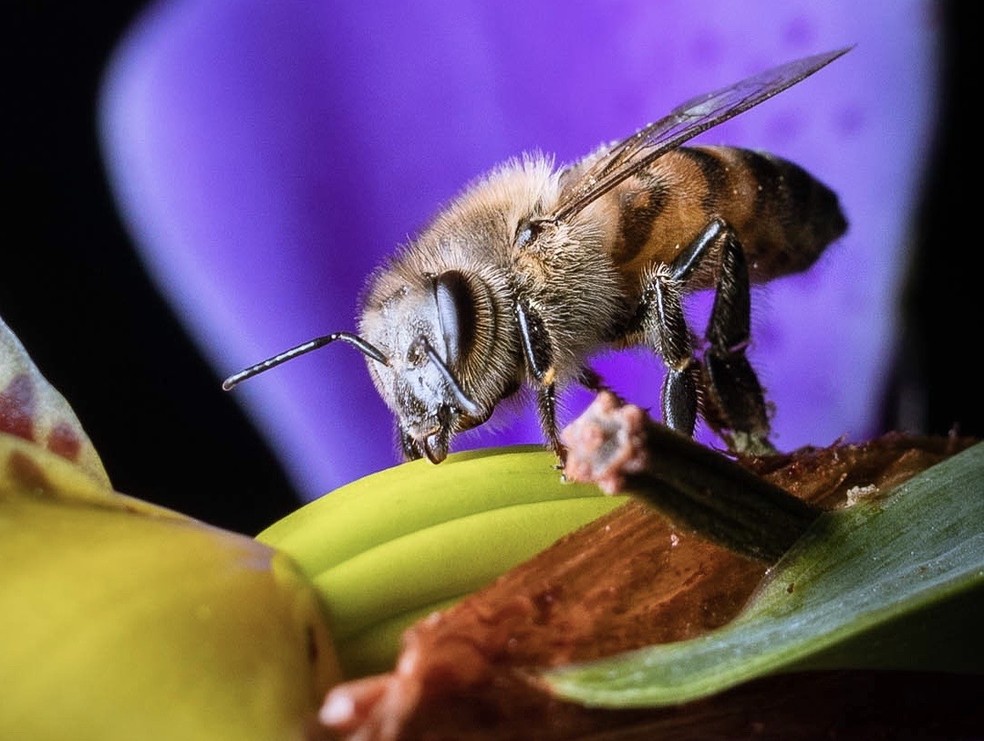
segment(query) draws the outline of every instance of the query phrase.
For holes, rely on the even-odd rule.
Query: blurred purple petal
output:
[[[312,3],[247,0],[171,0],[153,5],[123,43],[106,77],[102,122],[105,150],[118,201],[149,268],[222,377],[304,340],[333,331],[354,329],[358,294],[369,271],[469,181],[500,161],[535,148],[569,162],[604,141],[622,137],[686,99],[796,57],[855,44],[855,49],[805,83],[702,136],[702,141],[767,149],[804,165],[839,192],[852,227],[810,273],[774,283],[756,293],[752,356],[775,404],[776,443],[783,448],[872,435],[897,312],[896,296],[905,263],[908,229],[932,129],[936,31],[925,2],[831,3],[779,0],[754,4],[627,1],[587,3]],[[345,346],[328,348],[249,382],[235,391],[279,452],[302,495],[309,498],[397,461],[391,417],[370,384],[361,355]],[[662,364],[643,351],[601,359],[596,365],[615,388],[643,405],[657,406]],[[541,440],[532,410],[526,408],[460,438],[458,448]],[[577,391],[569,397],[571,414],[586,400]]]

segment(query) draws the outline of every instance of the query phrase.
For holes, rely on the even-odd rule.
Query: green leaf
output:
[[[849,507],[824,514],[782,560],[736,620],[700,638],[627,652],[603,660],[547,671],[541,677],[557,696],[588,705],[620,708],[661,706],[698,699],[764,675],[813,668],[856,668],[885,667],[984,672],[980,637],[984,599],[984,443],[979,443],[915,477],[885,495],[866,497]]]

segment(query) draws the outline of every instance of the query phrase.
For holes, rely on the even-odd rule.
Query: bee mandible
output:
[[[527,384],[534,388],[545,442],[564,460],[556,419],[557,388],[572,381],[598,391],[606,386],[587,361],[595,351],[643,345],[658,353],[667,367],[660,395],[663,424],[691,436],[699,414],[735,452],[771,452],[769,412],[761,385],[745,353],[750,340],[750,285],[805,270],[848,228],[835,193],[796,164],[765,153],[724,146],[680,146],[687,140],[800,82],[848,51],[842,49],[790,62],[720,90],[694,98],[620,142],[603,147],[573,164],[556,169],[550,159],[536,153],[508,161],[467,188],[418,235],[371,274],[363,298],[357,333],[337,332],[306,342],[233,375],[222,384],[225,389],[289,360],[341,339],[363,352],[375,387],[394,415],[404,457],[444,461],[456,434],[486,422],[498,404]],[[714,297],[703,343],[698,343],[681,309],[685,294],[712,288]]]

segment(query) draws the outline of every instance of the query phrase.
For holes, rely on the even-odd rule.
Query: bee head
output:
[[[476,309],[481,283],[477,278],[470,281],[461,271],[449,270],[436,275],[421,275],[418,280],[402,280],[384,285],[384,299],[370,301],[361,318],[359,334],[340,332],[313,339],[254,365],[226,379],[222,387],[228,391],[243,381],[290,360],[338,340],[344,341],[360,350],[366,358],[370,374],[379,393],[398,419],[404,453],[411,458],[427,457],[436,464],[446,458],[453,434],[480,425],[490,416],[501,394],[489,396],[487,378],[482,380],[484,403],[479,403],[462,382],[463,370],[475,353],[476,341],[481,325]]]
[[[363,315],[360,325],[363,338],[387,357],[387,363],[380,363],[368,358],[369,371],[380,395],[398,418],[404,450],[411,458],[425,455],[435,464],[445,459],[454,433],[479,425],[492,413],[493,404],[480,404],[463,384],[464,368],[471,359],[476,338],[476,287],[461,271],[451,270],[435,275],[424,275],[418,280],[404,282],[380,301],[371,301]]]

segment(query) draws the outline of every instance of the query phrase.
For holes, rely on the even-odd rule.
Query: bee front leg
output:
[[[524,301],[519,301],[516,306],[516,318],[526,363],[531,375],[538,382],[537,395],[537,405],[541,427],[548,444],[558,457],[562,468],[566,460],[566,447],[561,443],[556,421],[556,371],[553,361],[553,345],[542,318],[535,310]]]

